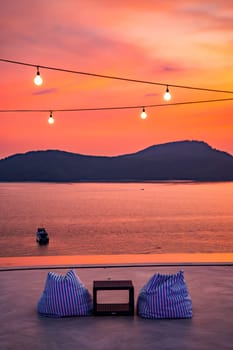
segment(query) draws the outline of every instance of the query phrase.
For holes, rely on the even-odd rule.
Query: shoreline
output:
[[[117,267],[122,266],[163,265],[203,265],[226,264],[233,265],[233,252],[231,253],[187,253],[179,254],[175,253],[167,254],[133,254],[111,255],[93,255],[49,256],[38,256],[16,257],[0,257],[0,270],[6,269],[34,268],[67,267],[71,266],[82,267],[94,267],[117,266]]]
[[[110,184],[119,184],[123,183],[124,184],[130,183],[147,184],[145,183],[154,184],[152,183],[159,184],[164,184],[168,183],[175,184],[186,184],[198,183],[202,184],[209,183],[228,183],[233,182],[233,179],[227,179],[213,180],[209,179],[205,180],[195,179],[175,179],[143,180],[144,179],[139,180],[135,179],[117,180],[106,180],[102,179],[104,180],[82,180],[72,181],[42,180],[0,180],[0,183],[5,183],[9,184],[14,183],[25,183],[34,184],[38,183],[59,184],[81,184],[90,183],[105,184],[103,183]]]

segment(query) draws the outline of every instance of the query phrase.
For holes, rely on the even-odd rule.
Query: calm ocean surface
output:
[[[97,254],[132,254],[210,252],[233,252],[233,182],[228,183],[85,183],[73,184],[33,183],[0,183],[0,257],[27,256]],[[41,226],[45,226],[51,239],[48,246],[39,246],[35,240],[36,229]]]

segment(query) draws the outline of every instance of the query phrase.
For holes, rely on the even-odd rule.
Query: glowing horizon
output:
[[[72,0],[64,1],[55,4],[41,0],[35,0],[31,6],[24,0],[13,5],[9,2],[0,5],[1,13],[1,57],[3,58],[102,74],[138,79],[232,91],[233,71],[232,19],[233,5],[230,0],[214,1],[179,1],[175,3],[171,1],[124,1],[88,0],[80,4]],[[1,113],[0,144],[0,159],[16,153],[23,153],[33,150],[57,149],[70,152],[93,155],[116,155],[136,152],[152,145],[184,140],[193,140],[204,141],[214,148],[233,154],[233,144],[232,101],[206,104],[147,109],[147,120],[140,120],[140,110],[93,111],[73,113],[61,112],[54,114],[55,121],[54,125],[47,125],[49,115],[41,113]],[[35,86],[33,82],[36,72],[34,68],[9,65],[0,61],[1,77],[1,102],[0,109],[57,109],[128,105],[143,105],[163,103],[164,87],[135,84],[128,82],[114,81],[45,70],[39,70],[44,81],[42,86]],[[172,102],[178,102],[188,100],[201,100],[232,97],[232,95],[211,92],[189,91],[171,88]]]

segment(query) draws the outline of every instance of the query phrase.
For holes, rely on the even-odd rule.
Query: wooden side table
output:
[[[134,315],[134,288],[131,280],[104,280],[100,281],[93,281],[93,311],[94,315]]]

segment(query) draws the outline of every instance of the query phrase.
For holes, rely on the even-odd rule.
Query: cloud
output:
[[[148,97],[153,97],[160,96],[160,94],[158,93],[148,93],[143,96]]]
[[[185,16],[187,21],[192,19],[195,24],[196,29],[203,31],[208,30],[213,30],[223,31],[228,32],[226,31],[232,32],[233,27],[232,22],[233,9],[232,2],[231,3],[227,0],[219,2],[214,1],[203,3],[203,1],[198,2],[198,1],[193,2],[185,4],[182,8],[178,11]]]
[[[54,94],[59,90],[56,88],[48,88],[50,89],[45,89],[33,92],[32,95],[43,95],[50,94]]]

